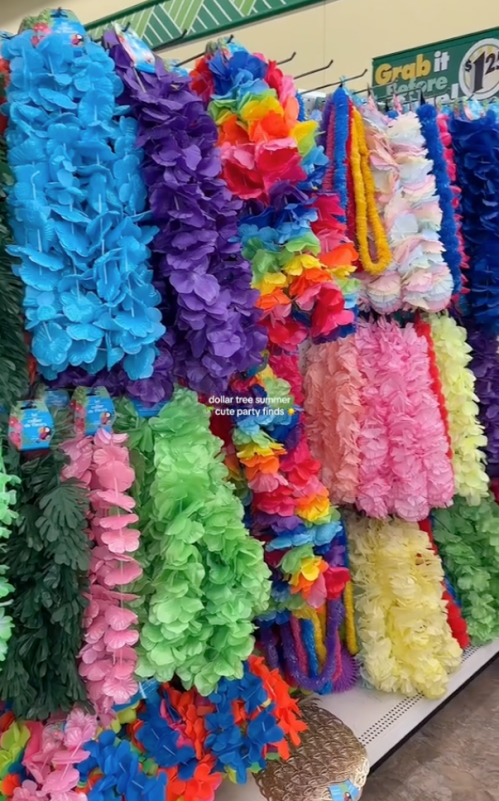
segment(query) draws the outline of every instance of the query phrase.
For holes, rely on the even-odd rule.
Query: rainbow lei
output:
[[[304,189],[318,186],[327,163],[322,149],[315,144],[316,122],[299,122],[299,106],[292,80],[281,73],[276,64],[240,49],[218,51],[197,63],[193,76],[193,87],[209,102],[209,110],[218,125],[224,176],[232,192],[248,202],[239,227],[244,256],[252,263],[253,285],[261,293],[258,301],[268,333],[270,357],[264,369],[249,378],[238,378],[231,389],[238,398],[244,395],[265,405],[265,412],[245,416],[242,409],[236,409],[237,426],[232,437],[252,495],[251,504],[252,532],[266,543],[266,558],[274,572],[271,620],[290,620],[287,611],[308,605],[321,607],[328,597],[328,555],[335,537],[342,530],[338,514],[331,507],[326,489],[318,479],[319,463],[310,456],[300,408],[302,383],[298,367],[297,349],[309,336],[322,342],[337,336],[341,326],[354,324],[354,312],[348,309],[336,279],[351,271],[351,249],[345,248],[332,267],[320,260],[321,243],[310,227],[319,217]],[[332,677],[325,675],[322,687]]]

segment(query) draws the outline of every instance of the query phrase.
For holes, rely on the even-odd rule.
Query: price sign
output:
[[[463,95],[480,100],[493,97],[499,92],[499,39],[493,38],[487,38],[473,44],[466,53],[461,62],[459,70],[459,82]]]

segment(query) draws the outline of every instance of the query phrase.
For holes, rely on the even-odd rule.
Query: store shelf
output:
[[[436,701],[430,701],[421,696],[417,696],[409,698],[393,694],[388,694],[359,687],[343,695],[332,695],[320,698],[318,702],[348,725],[365,747],[372,768],[417,728],[481,669],[485,665],[499,653],[499,638],[489,645],[480,647],[471,647],[466,650],[460,669],[450,677],[448,692],[444,697]],[[226,781],[217,793],[216,801],[265,801],[252,778],[245,786],[235,786]]]

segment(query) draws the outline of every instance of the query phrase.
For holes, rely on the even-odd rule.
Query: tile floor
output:
[[[492,664],[439,712],[369,778],[361,801],[499,801],[499,658]]]

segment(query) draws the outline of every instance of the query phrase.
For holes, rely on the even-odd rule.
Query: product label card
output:
[[[53,419],[46,404],[41,400],[29,400],[17,403],[12,409],[10,415],[8,433],[9,440],[16,449],[22,451],[29,451],[49,448],[54,429]]]
[[[94,435],[101,427],[111,433],[116,414],[113,402],[107,390],[103,387],[89,388],[81,387],[75,390],[71,403],[75,417],[75,427],[77,432],[87,435]]]
[[[58,409],[67,408],[70,402],[70,396],[68,391],[63,389],[48,389],[42,385],[37,391],[37,395],[38,399],[43,400],[49,408],[54,408]]]
[[[123,47],[131,59],[137,70],[154,74],[155,72],[155,62],[156,58],[153,52],[143,40],[131,29],[123,29],[119,24],[115,24],[114,29]]]
[[[336,784],[330,785],[329,790],[333,801],[358,801],[361,796],[361,789],[357,787],[351,782],[348,780]]]
[[[135,409],[140,417],[145,418],[149,418],[157,416],[167,403],[165,401],[159,402],[155,404],[147,404],[137,399],[133,399],[132,402]]]

